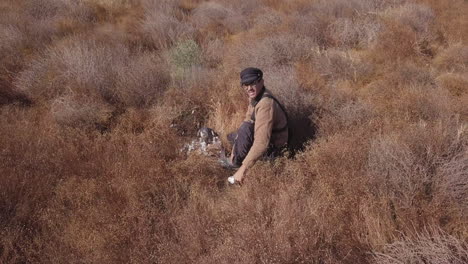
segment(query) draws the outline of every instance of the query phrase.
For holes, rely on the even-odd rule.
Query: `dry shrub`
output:
[[[310,49],[314,46],[312,41],[308,38],[303,38],[294,34],[282,34],[277,36],[270,36],[255,42],[243,41],[237,45],[228,49],[229,54],[226,54],[225,66],[229,69],[235,69],[253,66],[261,68],[276,67],[291,65],[295,62],[300,60],[305,57],[310,53]],[[249,36],[243,36],[247,38]]]
[[[227,176],[220,173],[215,163],[211,162],[204,157],[196,156],[189,156],[187,160],[171,164],[169,175],[179,175],[174,181],[168,182],[170,189],[165,197],[167,204],[167,209],[170,217],[173,224],[169,225],[165,224],[166,229],[164,233],[157,234],[160,238],[156,246],[159,252],[158,256],[161,262],[186,262],[200,254],[197,249],[204,246],[203,240],[211,239],[208,237],[202,237],[194,235],[201,231],[201,234],[206,234],[204,230],[208,227],[205,221],[211,222],[216,220],[211,218],[209,214],[205,214],[201,213],[188,215],[183,213],[187,207],[197,206],[197,202],[193,203],[193,201],[207,201],[216,192],[215,188],[216,182]],[[184,225],[179,226],[178,221],[185,221]],[[205,185],[212,188],[204,188]],[[177,252],[177,254],[173,254],[169,252]],[[154,195],[160,195],[158,192]]]
[[[214,97],[219,95],[214,93],[209,95],[208,94],[201,98],[194,97],[191,93],[198,94],[196,93],[202,92],[203,88],[210,87],[218,80],[216,76],[220,73],[215,70],[206,68],[202,66],[198,65],[194,65],[188,67],[182,68],[178,75],[174,76],[174,88],[179,90],[185,94],[184,98],[174,98],[171,100],[180,100],[189,99],[195,101],[209,101],[210,97]]]
[[[261,1],[262,0],[219,0],[219,2],[222,2],[227,6],[233,9],[237,9],[238,10],[244,14],[249,16],[255,14],[255,12],[258,8],[262,6]]]
[[[375,3],[367,1],[355,1],[350,3],[342,1],[341,4],[347,6],[339,8],[339,10],[345,9],[352,10],[352,15],[337,15],[341,12],[336,13],[336,11],[331,12],[337,16],[337,19],[328,25],[328,30],[329,38],[334,40],[334,45],[339,47],[362,48],[367,48],[372,46],[377,38],[382,27],[377,19],[375,15],[369,15],[370,12],[374,12],[379,9],[379,3]]]
[[[38,1],[22,1],[15,3],[7,4],[10,8],[1,19],[4,23],[19,27],[22,31],[27,33],[28,38],[26,44],[33,44],[41,46],[45,45],[51,40],[53,36],[59,33],[63,33],[61,28],[64,21],[69,21],[73,29],[77,29],[81,26],[93,23],[96,19],[95,11],[84,1],[72,1],[74,2],[59,0],[42,0]]]
[[[256,38],[254,39],[271,37],[273,33],[274,34],[295,32],[293,33],[296,34],[296,31],[291,31],[287,29],[292,27],[287,15],[280,11],[276,9],[265,6],[260,6],[255,8],[253,14],[250,15],[250,19],[248,21],[250,22],[251,28],[248,32],[250,33],[252,37],[240,36],[241,39],[245,39]]]
[[[370,50],[370,59],[380,64],[391,62],[413,59],[418,55],[417,36],[410,26],[395,22],[387,22],[384,28],[379,35],[377,42],[373,49]]]
[[[261,32],[263,30],[267,32],[271,32],[271,31],[280,27],[284,22],[284,16],[279,12],[273,9],[268,8],[264,8],[260,10],[258,15],[253,18],[253,22],[254,30],[258,32],[258,31]]]
[[[304,11],[299,11],[291,17],[288,23],[289,28],[294,31],[297,35],[309,38],[312,42],[321,47],[325,48],[330,46],[331,41],[328,36],[327,31],[328,26],[331,22],[325,17],[317,16],[316,13],[311,10],[307,13],[304,13]]]
[[[202,59],[205,65],[206,65],[211,68],[217,68],[222,66],[222,62],[225,51],[224,43],[223,41],[219,39],[215,39],[215,40],[208,41],[206,44],[202,45]]]
[[[227,134],[236,131],[241,123],[245,118],[245,114],[248,104],[248,100],[243,90],[237,81],[237,78],[228,83],[231,84],[220,87],[224,91],[220,91],[218,95],[212,99],[209,117],[207,121],[207,126],[213,128],[220,136],[225,146],[228,146]]]
[[[169,107],[175,107],[178,111],[177,116],[173,121],[172,126],[180,136],[195,136],[198,129],[203,126],[208,118],[211,107],[211,103],[215,101],[223,92],[224,87],[221,85],[216,86],[215,84],[219,78],[220,73],[215,70],[206,68],[202,66],[193,66],[183,70],[175,75],[171,86],[164,94],[161,100],[162,105]]]
[[[56,16],[62,11],[66,8],[66,4],[64,1],[58,0],[42,0],[38,1],[31,1],[25,2],[26,4],[25,6],[28,13],[35,18],[39,20],[41,19],[50,18]]]
[[[467,146],[466,132],[456,119],[432,123],[422,123],[410,126],[397,132],[378,137],[373,140],[368,156],[368,189],[373,201],[378,202],[373,205],[380,209],[373,213],[368,212],[370,228],[376,234],[370,237],[371,243],[381,243],[382,241],[379,234],[387,234],[387,240],[392,234],[392,229],[397,229],[403,233],[420,232],[422,228],[428,224],[436,223],[440,224],[445,219],[450,218],[459,219],[458,207],[465,211],[466,204],[458,205],[446,202],[451,199],[457,199],[462,202],[466,197],[460,194],[466,184],[462,172],[464,165],[459,165],[463,160]],[[371,227],[378,222],[387,224],[380,224],[380,228]],[[443,174],[449,171],[455,173],[451,175]]]
[[[92,143],[96,146],[89,149],[87,154],[92,157],[94,153],[99,152],[102,158],[100,162],[96,162],[93,166],[102,167],[103,171],[99,174],[86,174],[69,177],[57,186],[55,193],[41,217],[41,221],[44,228],[43,233],[48,239],[42,243],[43,249],[40,258],[43,262],[65,261],[65,259],[83,259],[89,262],[127,262],[132,258],[137,258],[141,252],[145,252],[145,248],[139,247],[143,241],[157,240],[158,232],[151,229],[161,221],[167,221],[164,216],[163,209],[172,197],[173,185],[165,175],[169,176],[164,169],[163,162],[158,154],[154,153],[158,145],[164,146],[170,138],[153,138],[154,142],[144,134],[134,138],[130,137],[123,139],[118,134],[108,142],[98,140]],[[135,234],[140,234],[134,239],[128,239]],[[131,163],[129,157],[135,158]],[[152,254],[146,251],[148,257]],[[141,233],[144,229],[148,233]],[[149,158],[152,162],[148,163]]]
[[[237,130],[245,117],[245,113],[241,110],[237,110],[237,104],[233,104],[232,102],[221,101],[213,104],[211,112],[206,124],[215,131],[219,135],[224,148],[225,149],[230,150],[232,147],[227,137],[231,133],[237,131]]]
[[[378,33],[380,28],[379,23],[375,18],[375,13],[387,8],[397,5],[406,1],[379,1],[359,0],[347,1],[336,0],[332,1],[314,1],[313,3],[297,1],[298,5],[294,7],[293,13],[290,17],[289,27],[300,35],[312,38],[322,48],[327,48],[338,45],[350,45],[363,44],[367,45],[375,38],[374,34]],[[356,25],[352,29],[351,25]]]
[[[387,106],[394,109],[380,109],[380,111],[387,111],[387,115],[397,119],[409,120],[416,121],[420,120],[429,121],[433,121],[449,117],[454,108],[450,103],[450,97],[446,91],[438,87],[432,89],[424,86],[410,86],[405,90],[391,103]]]
[[[376,40],[379,32],[380,32],[382,27],[379,21],[372,17],[366,17],[362,18],[354,19],[344,18],[340,18],[330,25],[330,33],[332,38],[335,39],[336,45],[343,48],[368,48],[372,46]]]
[[[150,47],[164,50],[181,40],[190,38],[194,34],[194,30],[192,26],[185,22],[184,22],[182,18],[178,19],[177,16],[177,10],[174,2],[168,1],[144,1],[143,5],[145,12],[143,17],[141,20],[138,31],[142,34],[142,41]]]
[[[245,21],[245,17],[239,12],[223,5],[219,3],[209,2],[205,2],[200,4],[197,8],[193,10],[193,15],[191,16],[191,20],[195,27],[203,32],[210,34],[220,31],[226,30],[230,34],[235,34],[239,32],[243,31],[247,29],[247,24]],[[221,26],[224,29],[217,29]]]
[[[1,130],[2,136],[0,142],[2,153],[0,157],[0,172],[2,176],[0,209],[0,231],[2,235],[0,261],[4,263],[23,262],[29,262],[28,257],[38,250],[33,244],[37,239],[37,235],[40,229],[40,225],[37,221],[37,217],[43,209],[45,204],[52,194],[53,186],[65,175],[72,172],[74,166],[72,164],[78,160],[77,152],[66,139],[70,134],[65,131],[59,131],[44,109],[36,109],[36,111],[29,111],[16,106],[3,106],[1,110]]]
[[[134,6],[136,1],[134,0],[84,0],[91,3],[97,4],[109,9],[113,9],[128,8]]]
[[[324,249],[322,226],[327,224],[321,221],[323,216],[322,210],[325,205],[318,192],[310,193],[304,184],[309,180],[305,177],[296,177],[293,182],[287,175],[281,175],[281,164],[274,170],[269,164],[259,164],[249,175],[249,183],[245,188],[228,190],[219,194],[202,186],[192,187],[187,204],[173,219],[174,237],[169,237],[162,246],[162,262],[177,262],[188,263],[195,262],[222,263],[233,262],[237,263],[254,262],[308,262],[328,259],[331,264],[330,257]],[[178,252],[175,254],[167,254],[170,252]]]
[[[21,44],[24,38],[23,34],[18,28],[14,26],[0,25],[0,33],[2,37],[0,44],[0,54],[3,58],[4,57],[14,52],[15,52],[16,48]]]
[[[378,79],[371,83],[366,88],[366,96],[371,100],[377,111],[384,116],[389,117],[398,122],[405,120],[419,121],[420,119],[425,120],[435,120],[449,116],[453,109],[451,103],[451,98],[447,90],[437,86],[433,73],[423,68],[410,64],[404,64],[395,69],[388,69],[382,79]]]
[[[392,19],[404,25],[408,25],[418,34],[419,40],[427,39],[430,38],[431,32],[431,28],[435,20],[435,16],[433,10],[428,6],[421,4],[407,3],[409,4],[402,5],[395,8],[386,9],[383,14],[384,17]]]
[[[461,0],[438,1],[436,0],[421,0],[417,1],[422,3],[431,7],[434,11],[436,15],[435,27],[439,36],[439,40],[444,44],[450,43],[448,44],[457,43],[461,41],[464,43],[468,40],[466,32],[466,28],[468,27],[468,21],[467,17],[468,11],[468,6],[465,1]]]
[[[192,11],[199,5],[203,2],[205,1],[203,0],[182,0],[177,3],[177,4],[179,8],[185,12],[190,12]],[[163,1],[166,2],[170,2],[170,0],[168,1]]]
[[[368,131],[366,126],[359,129],[347,130],[345,129],[329,135],[319,137],[316,141],[312,143],[304,154],[301,161],[298,165],[302,165],[306,166],[305,171],[313,174],[318,184],[323,184],[327,185],[326,191],[339,191],[336,193],[329,193],[327,197],[332,198],[333,194],[340,195],[345,195],[340,191],[353,192],[357,192],[363,189],[362,185],[358,189],[352,190],[357,186],[362,184],[363,174],[366,168],[367,162],[366,158],[369,151],[370,145],[371,131]],[[349,199],[357,198],[354,194],[350,193]],[[358,137],[351,137],[350,134],[354,134]],[[350,184],[349,186],[344,183]]]
[[[405,42],[400,43],[402,50],[400,51],[408,56],[414,55],[425,56],[432,58],[440,42],[440,36],[435,30],[434,26],[435,16],[433,10],[427,5],[410,3],[392,8],[387,9],[381,12],[381,16],[386,23],[385,23],[388,30],[382,34],[382,38],[395,38]],[[388,48],[389,44],[385,45],[378,48]],[[392,50],[392,57],[398,54]],[[392,34],[402,35],[398,38]],[[399,31],[395,29],[401,27]]]
[[[439,71],[458,72],[466,72],[468,65],[468,46],[458,43],[459,44],[452,45],[438,54],[434,59],[434,64]]]
[[[312,182],[304,183],[309,193],[318,194],[316,201],[324,205],[320,210],[318,222],[324,232],[321,242],[325,246],[324,253],[325,263],[340,263],[366,262],[365,252],[365,236],[366,230],[363,229],[362,220],[359,210],[366,202],[364,197],[365,191],[363,187],[365,182],[364,173],[366,162],[363,158],[367,155],[369,146],[369,132],[362,128],[351,131],[342,131],[331,136],[317,138],[304,153],[296,157],[297,164],[290,164],[294,166],[292,180],[296,180],[297,175],[303,175]],[[360,244],[359,248],[350,248],[350,246]],[[329,250],[335,250],[336,254],[327,252]],[[356,136],[351,137],[351,133]],[[330,243],[335,246],[330,247]]]
[[[306,115],[312,110],[310,95],[304,93],[298,83],[295,69],[292,67],[271,67],[267,68],[263,68],[265,79],[265,86],[272,91],[272,92],[285,107],[292,116],[302,113]]]
[[[351,131],[371,121],[375,117],[375,113],[371,106],[368,103],[357,100],[345,100],[340,96],[339,92],[327,100],[329,104],[325,110],[320,109],[327,114],[326,116],[317,121],[317,126],[319,129],[320,135],[331,135],[335,133],[339,133],[341,131]]]
[[[36,61],[32,61],[25,70],[18,74],[14,83],[15,86],[18,90],[23,91],[27,94],[32,98],[36,99],[41,97],[52,98],[58,96],[60,92],[58,87],[62,87],[62,85],[57,82],[53,75],[53,73],[49,73],[49,70],[53,72],[53,69],[48,69],[46,63],[42,60],[38,60]],[[44,91],[45,86],[48,90]],[[36,90],[35,87],[40,87]]]
[[[61,20],[69,20],[78,25],[84,23],[88,23],[92,21],[93,14],[91,9],[81,2],[76,2],[70,3],[59,0],[42,0],[38,1],[2,2],[5,6],[0,19],[0,24],[2,24],[2,28],[8,29],[8,32],[4,32],[2,40],[3,44],[6,41],[11,42],[14,35],[21,35],[21,41],[16,43],[16,52],[21,53],[27,53],[45,46],[56,36],[61,32],[60,27]]]
[[[372,66],[368,64],[362,63],[360,59],[355,59],[352,55],[342,52],[334,50],[324,51],[316,50],[307,62],[298,65],[298,76],[303,87],[300,96],[304,98],[309,97],[309,111],[313,109],[313,114],[311,117],[318,129],[319,134],[324,135],[330,135],[345,130],[351,130],[370,121],[375,114],[372,104],[358,98],[358,93],[356,89],[356,83],[364,82],[368,79],[372,72]]]
[[[102,101],[115,106],[147,107],[155,103],[169,84],[170,77],[168,72],[159,56],[149,53],[131,53],[128,48],[120,44],[107,43],[91,40],[81,40],[74,38],[58,44],[56,47],[48,49],[41,58],[32,62],[28,69],[22,72],[18,77],[15,84],[18,89],[24,92],[35,101],[51,100],[61,97],[75,97],[84,94],[89,98],[95,97],[94,102]],[[63,105],[63,100],[59,98],[57,106]],[[68,110],[75,108],[69,105]]]
[[[310,117],[314,122],[318,130],[319,137],[325,137],[346,131],[351,132],[357,129],[371,125],[377,116],[377,112],[371,102],[359,97],[359,92],[356,88],[356,84],[348,80],[335,80],[332,84],[327,84],[320,73],[319,85],[308,87],[305,93],[311,93],[311,100],[314,110],[313,115]],[[306,67],[310,67],[310,71],[315,73],[313,66],[306,64]],[[372,126],[367,129],[373,129]],[[317,63],[317,65],[324,66],[322,65]]]
[[[48,7],[35,2],[28,2],[14,3],[5,2],[6,7],[4,12],[2,9],[2,16],[0,20],[2,35],[2,39],[0,42],[0,55],[2,58],[2,64],[0,71],[0,83],[2,83],[1,99],[2,103],[9,103],[19,101],[23,103],[28,100],[18,90],[13,88],[13,80],[19,71],[23,69],[29,60],[33,57],[35,52],[42,49],[54,39],[60,32],[58,24],[62,16],[73,15],[65,6],[57,3]]]
[[[92,97],[82,97],[72,94],[68,94],[54,99],[51,105],[51,112],[57,123],[70,126],[94,128],[94,127],[106,124],[111,116],[113,108],[104,102],[100,101],[96,101],[96,99]]]
[[[122,209],[126,207],[126,197],[101,180],[70,175],[65,179],[56,186],[53,197],[47,206],[48,210],[43,213],[41,217],[43,222],[44,233],[48,235],[49,239],[41,243],[43,255],[39,256],[41,262],[64,262],[68,259],[79,259],[86,262],[121,262],[127,260],[117,253],[126,253],[116,249],[126,243],[125,238],[130,234],[120,222],[124,219]]]
[[[18,103],[25,106],[31,105],[31,100],[26,96],[22,93],[15,90],[11,88],[10,82],[7,77],[6,79],[0,78],[0,87],[1,85],[0,94],[0,105],[15,103]]]
[[[109,45],[95,41],[80,41],[70,40],[59,45],[54,49],[50,49],[39,59],[32,62],[28,69],[21,73],[16,82],[16,86],[35,99],[52,99],[64,94],[79,94],[84,92],[94,96],[100,95],[109,102],[115,102],[132,105],[146,106],[154,100],[169,80],[168,74],[162,69],[153,65],[160,65],[161,61],[155,55],[146,53],[131,55],[126,47],[118,45],[119,51],[113,49],[114,45]]]
[[[115,133],[111,141],[115,148],[110,148],[106,156],[110,177],[110,185],[114,191],[124,197],[123,205],[118,201],[112,201],[117,212],[121,212],[118,227],[124,230],[124,236],[117,238],[127,246],[110,248],[108,252],[119,254],[134,263],[139,263],[158,260],[160,254],[158,244],[163,242],[168,230],[169,218],[172,214],[176,214],[185,201],[180,197],[185,194],[181,182],[189,184],[193,181],[172,173],[167,169],[174,167],[173,162],[179,155],[179,150],[182,146],[180,138],[176,136],[170,125],[177,111],[173,109],[162,107],[155,107],[145,114],[141,110],[129,111],[122,116],[119,127],[114,129]],[[134,129],[136,125],[144,125],[143,129]],[[98,223],[102,220],[98,217],[93,221]],[[121,155],[112,155],[117,151]],[[127,239],[135,235],[135,239]],[[201,174],[194,174],[194,178]],[[109,146],[105,143],[104,148]]]
[[[307,7],[309,12],[315,11],[315,13],[321,16],[332,18],[349,18],[362,13],[379,10],[386,7],[396,5],[405,1],[394,1],[390,2],[381,0],[376,1],[368,0],[354,0],[350,1],[334,0],[330,1],[320,0]]]
[[[140,0],[82,0],[79,1],[88,7],[93,11],[96,21],[100,23],[108,23],[119,24],[123,26],[128,25],[126,22],[133,23],[127,19],[130,18],[137,19],[141,16],[137,15],[135,18],[135,13],[141,13]]]
[[[169,109],[154,108],[145,122],[145,129],[130,134],[123,128],[128,122],[136,123],[138,114],[129,112],[121,116],[122,124],[113,134],[102,135],[70,130],[57,127],[46,111],[25,114],[23,110],[7,112],[8,108],[2,108],[2,134],[8,137],[8,141],[4,140],[0,142],[3,150],[0,169],[4,178],[1,209],[2,237],[1,243],[2,253],[0,260],[7,263],[16,261],[33,262],[66,262],[71,260],[91,262],[126,262],[145,250],[139,247],[143,241],[155,243],[152,239],[158,236],[160,229],[154,228],[156,224],[168,223],[163,209],[175,205],[176,195],[184,195],[185,191],[181,190],[176,194],[172,192],[182,184],[172,181],[173,175],[165,169],[165,164],[177,157],[180,143],[170,127],[173,116]],[[28,183],[21,177],[13,176],[18,169],[22,172]],[[143,235],[134,240],[129,238],[136,233]],[[21,122],[14,121],[21,117]]]
[[[393,91],[398,90],[404,89],[410,86],[418,86],[418,85],[429,88],[435,88],[435,81],[433,72],[426,68],[418,66],[417,64],[411,63],[406,63],[393,67],[385,68],[381,68],[378,70],[384,72],[383,77],[384,82],[394,89],[388,89],[390,93],[395,92]]]
[[[296,72],[297,79],[300,86],[309,92],[313,93],[317,93],[317,91],[322,91],[326,89],[327,82],[325,78],[318,71],[314,70],[311,62],[302,61],[295,64]]]
[[[175,160],[179,156],[182,145],[181,139],[176,134],[171,126],[176,118],[180,115],[181,109],[177,107],[163,106],[155,106],[149,109],[129,108],[119,117],[119,121],[113,129],[115,135],[113,139],[117,141],[129,134],[132,143],[128,145],[129,149],[125,155],[133,156],[137,153],[142,156],[141,160],[133,160],[135,164],[131,166],[131,169],[138,170],[150,170],[152,166],[145,168],[144,164],[147,159],[161,159],[165,161]],[[123,146],[126,146],[126,142],[123,140]],[[155,166],[161,165],[158,162]]]
[[[467,117],[465,80],[464,11],[466,4],[461,0],[440,1],[428,0],[409,1],[337,0],[330,1],[224,0],[207,2],[198,0],[86,1],[41,0],[36,2],[0,0],[1,53],[0,72],[1,100],[23,90],[35,103],[28,106],[0,105],[0,238],[0,263],[96,262],[163,263],[317,263],[466,262],[467,210]],[[309,137],[314,132],[305,129],[314,121],[318,128],[317,137],[291,159],[281,158],[271,162],[259,162],[248,172],[244,186],[228,188],[225,181],[233,172],[221,168],[213,158],[195,154],[183,155],[180,150],[200,126],[211,126],[224,136],[237,128],[244,116],[247,100],[238,80],[238,72],[247,65],[264,69],[266,85],[288,109],[297,129]],[[437,55],[431,59],[424,47]]]
[[[389,136],[378,140],[372,144],[369,156],[369,163],[371,178],[373,182],[374,191],[378,191],[378,195],[395,199],[402,208],[411,208],[414,203],[421,197],[425,196],[427,186],[430,186],[430,181],[433,176],[425,169],[429,168],[422,163],[426,161],[414,155],[409,146],[406,146],[407,142],[401,143],[395,138]]]
[[[355,82],[360,81],[365,81],[374,70],[372,65],[350,52],[346,52],[334,49],[324,50],[317,48],[313,49],[308,59],[310,60],[311,71],[317,72],[320,76],[331,84],[344,80],[350,80]]]
[[[17,101],[24,102],[29,101],[21,94],[14,90],[11,83],[13,78],[12,70],[13,71],[20,67],[21,61],[22,63],[21,52],[17,49],[22,46],[25,37],[21,31],[16,27],[12,26],[8,26],[0,24],[0,35],[2,35],[0,42],[0,54],[2,66],[0,70],[0,105],[9,103]]]
[[[385,245],[382,251],[374,253],[376,263],[382,264],[401,263],[415,263],[413,264],[425,263],[429,264],[444,263],[462,264],[468,262],[468,246],[466,242],[437,228],[431,228],[413,237],[407,236],[393,243]]]
[[[447,161],[437,170],[436,183],[436,189],[437,195],[441,201],[452,205],[458,209],[463,215],[467,215],[468,211],[468,183],[467,179],[468,167],[468,155],[466,151],[457,154]],[[466,135],[466,126],[461,126],[458,131],[460,138]],[[465,150],[466,148],[466,142],[465,144]]]
[[[97,14],[93,7],[88,4],[85,0],[75,1],[71,2],[62,0],[42,0],[38,1],[27,1],[24,8],[29,16],[27,24],[31,24],[36,30],[28,30],[30,34],[31,40],[41,44],[46,39],[61,33],[70,33],[96,21],[97,17]],[[33,40],[32,36],[40,37],[40,39]]]
[[[459,97],[468,94],[468,79],[466,75],[460,74],[449,73],[445,73],[437,77],[436,82],[437,80],[437,84],[446,89],[450,92],[451,95]]]
[[[158,56],[157,54],[144,52],[129,56],[126,60],[126,63],[114,66],[116,73],[116,83],[115,88],[117,92],[118,100],[126,106],[135,107],[146,107],[155,104],[162,96],[164,91],[171,81],[170,75],[163,59]]]

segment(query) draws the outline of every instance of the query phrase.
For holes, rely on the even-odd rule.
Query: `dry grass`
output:
[[[456,74],[451,73],[447,73],[441,75],[437,77],[437,81],[441,87],[443,87],[446,89],[454,96],[462,97],[464,95],[466,96],[467,91],[466,89],[468,82],[466,75]]]
[[[145,45],[158,49],[166,49],[177,42],[186,38],[190,38],[194,33],[194,29],[190,24],[186,22],[183,14],[177,7],[174,2],[168,1],[143,1],[144,15],[139,26],[136,31],[140,31]]]
[[[18,75],[15,85],[19,90],[24,92],[31,98],[35,100],[51,100],[61,96],[80,96],[84,94],[117,106],[145,107],[154,103],[162,94],[170,80],[169,72],[165,68],[163,59],[156,54],[148,52],[142,52],[134,54],[125,46],[119,43],[91,40],[87,41],[78,36],[72,38],[46,50],[41,58],[34,60],[25,71]]]
[[[376,254],[376,263],[429,263],[466,263],[468,260],[468,252],[466,246],[456,238],[443,232],[442,230],[434,229],[436,230],[426,231],[418,235],[413,239],[406,237],[401,240],[385,246],[384,253],[380,253]]]
[[[233,34],[244,31],[247,27],[246,18],[242,16],[242,14],[220,4],[211,2],[205,2],[193,10],[193,16],[191,20],[195,27],[203,31],[211,31],[212,28],[216,28],[220,24],[229,34]]]
[[[367,48],[373,45],[376,39],[381,27],[380,22],[375,19],[371,17],[365,17],[360,19],[354,20],[347,18],[340,18],[335,21],[331,26],[331,36],[334,40],[336,46],[344,47],[349,48]]]
[[[229,1],[169,0],[69,1],[57,0],[23,1],[0,1],[0,221],[0,263],[398,263],[467,263],[468,233],[468,119],[466,1],[404,0],[393,1],[353,0],[314,1],[244,0]],[[289,110],[297,153],[271,162],[258,162],[247,174],[245,184],[239,188],[228,188],[225,181],[233,172],[222,169],[214,158],[180,151],[202,125],[215,128],[228,148],[226,135],[235,130],[244,117],[247,101],[238,81],[239,70],[249,65],[264,69],[266,84]]]
[[[468,47],[459,43],[450,46],[445,50],[439,53],[437,57],[434,60],[434,64],[440,71],[459,72],[466,72],[468,65]]]

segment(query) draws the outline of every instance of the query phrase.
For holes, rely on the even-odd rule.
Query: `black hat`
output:
[[[241,71],[240,75],[241,83],[242,84],[250,84],[256,81],[257,81],[261,80],[263,76],[263,72],[259,69],[258,68],[248,67]]]

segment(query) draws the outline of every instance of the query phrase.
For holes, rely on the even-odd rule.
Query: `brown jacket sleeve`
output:
[[[245,117],[244,121],[253,122],[251,119],[252,114],[254,110],[254,107],[250,104],[252,103],[249,103],[247,111],[245,115]]]
[[[274,117],[274,103],[273,99],[269,98],[263,98],[257,105],[254,110],[255,112],[254,142],[249,152],[243,162],[243,164],[246,168],[250,168],[257,160],[261,158],[263,154],[267,151],[268,145],[269,145],[273,127]]]

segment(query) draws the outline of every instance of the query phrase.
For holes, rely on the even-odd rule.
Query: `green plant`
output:
[[[180,41],[171,49],[170,53],[171,61],[177,73],[181,74],[192,67],[198,65],[201,61],[201,50],[198,44],[193,40],[189,39],[189,40]]]

